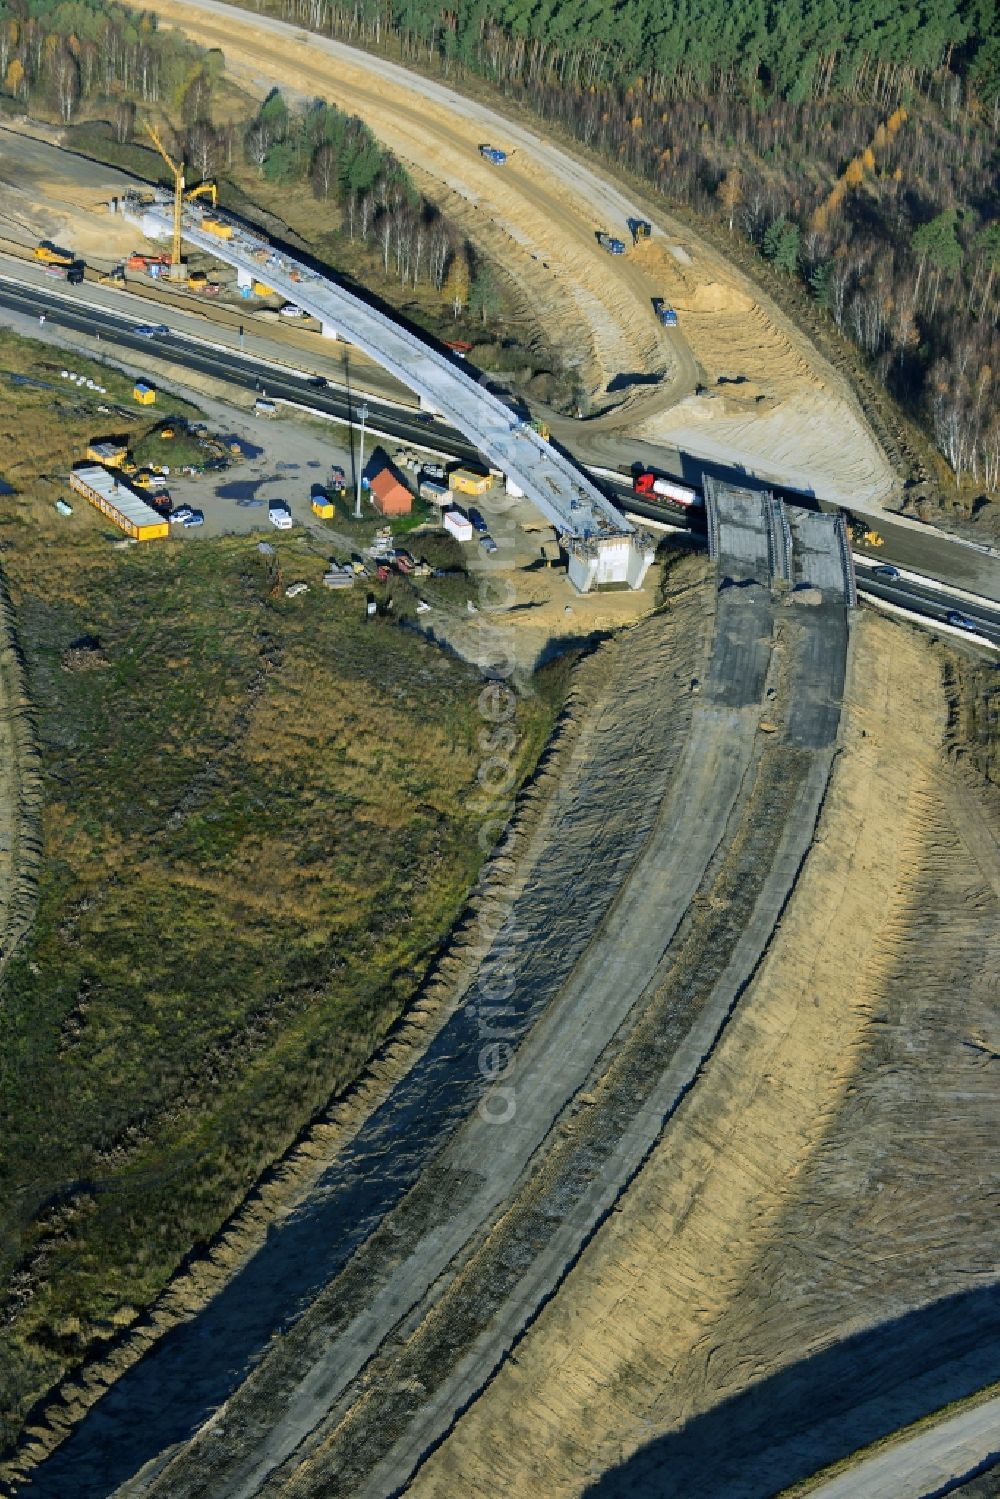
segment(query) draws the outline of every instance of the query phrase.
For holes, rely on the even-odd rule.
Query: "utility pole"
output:
[[[362,519],[361,505],[362,477],[364,462],[364,447],[365,427],[368,411],[366,404],[362,403],[357,410],[361,422],[360,445],[360,451],[357,474],[356,500],[354,519]]]

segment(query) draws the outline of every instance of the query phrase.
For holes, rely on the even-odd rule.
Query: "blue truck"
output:
[[[506,164],[508,153],[499,148],[484,144],[479,147],[482,156],[493,165],[498,166]]]
[[[656,316],[663,326],[670,328],[678,326],[678,319],[676,311],[661,298],[654,298],[653,303],[653,309]]]
[[[625,242],[602,231],[597,233],[597,241],[607,252],[613,255],[623,255],[625,252]]]

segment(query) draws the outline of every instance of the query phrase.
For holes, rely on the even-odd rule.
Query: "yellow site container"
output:
[[[479,496],[492,489],[492,478],[473,470],[465,468],[459,468],[449,472],[448,481],[450,491]]]
[[[274,295],[273,290],[262,282],[255,280],[252,285],[252,290],[254,295],[260,297],[265,297]]]
[[[205,215],[201,221],[201,229],[222,239],[230,239],[233,233],[232,226],[219,220]]]
[[[335,506],[330,500],[318,497],[312,499],[311,506],[312,512],[317,516],[321,518],[335,518]]]
[[[155,404],[156,393],[154,388],[145,382],[140,381],[135,384],[133,391],[133,396],[134,400],[144,405]]]
[[[111,520],[128,536],[137,541],[147,541],[169,537],[169,522],[150,506],[129,486],[101,466],[93,465],[73,470],[69,476],[69,484],[72,489],[81,494],[97,509]]]
[[[127,462],[127,446],[108,441],[97,441],[87,446],[86,457],[89,462],[103,465],[108,468],[121,468]]]

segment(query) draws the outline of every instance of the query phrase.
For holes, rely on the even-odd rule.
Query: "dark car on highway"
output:
[[[900,578],[900,572],[898,568],[888,563],[883,563],[872,567],[871,571],[873,577],[889,580],[895,580]]]
[[[978,632],[978,627],[975,621],[956,610],[949,610],[946,615],[946,622],[953,627],[972,632]]]

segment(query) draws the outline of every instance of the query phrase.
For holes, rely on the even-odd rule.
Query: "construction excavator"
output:
[[[186,193],[185,198],[186,202],[191,202],[198,198],[205,195],[210,196],[213,208],[217,207],[217,190],[215,182],[206,182],[202,183],[190,191]]]

